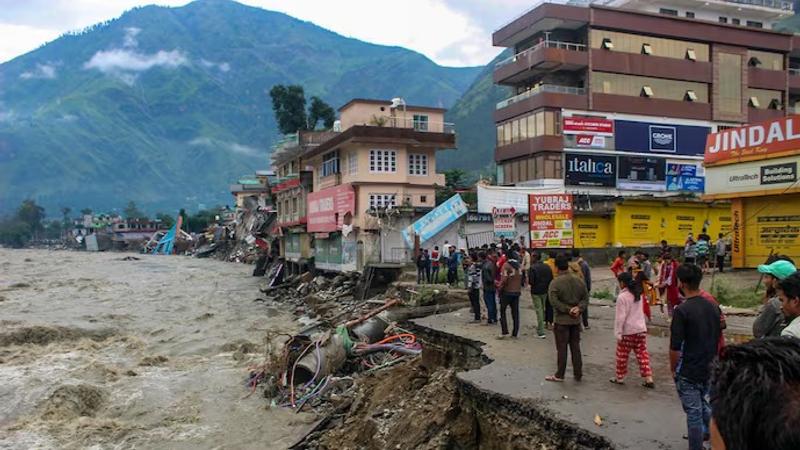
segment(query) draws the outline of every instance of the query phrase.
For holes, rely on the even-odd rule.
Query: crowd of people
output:
[[[754,342],[726,347],[723,334],[727,321],[716,299],[699,286],[713,259],[716,270],[723,271],[727,247],[722,235],[713,243],[704,229],[696,239],[690,234],[683,249],[683,264],[666,241],[662,241],[655,263],[648,252],[640,250],[630,255],[621,249],[610,268],[617,282],[614,328],[616,342],[615,375],[608,381],[619,386],[625,384],[630,353],[635,355],[643,388],[656,388],[647,345],[648,325],[652,319],[651,304],[667,305],[670,330],[670,369],[686,418],[689,449],[700,449],[710,440],[716,448],[738,449],[759,448],[800,448],[800,434],[775,427],[760,427],[756,416],[738,417],[743,407],[755,414],[781,414],[782,420],[800,416],[800,409],[773,404],[788,397],[791,405],[798,405],[797,382],[800,377],[800,274],[789,257],[779,256],[770,264],[759,266],[766,288],[763,307],[753,325]],[[592,279],[592,270],[578,250],[555,252],[526,248],[523,242],[503,241],[468,250],[457,250],[446,242],[443,249],[423,250],[417,261],[419,283],[435,282],[440,265],[446,268],[448,285],[459,286],[459,267],[464,273],[464,287],[468,289],[473,323],[500,324],[499,339],[518,338],[520,330],[520,296],[529,288],[536,317],[536,336],[545,339],[547,329],[553,330],[557,359],[556,372],[546,377],[547,382],[564,382],[569,352],[575,381],[582,381],[583,363],[580,345],[581,333],[589,328],[588,311]],[[746,380],[758,385],[751,395]],[[751,422],[752,427],[742,430],[743,419]],[[792,388],[784,383],[790,380],[795,383]]]

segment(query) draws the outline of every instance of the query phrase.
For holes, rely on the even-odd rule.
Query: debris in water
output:
[[[139,366],[157,366],[162,364],[168,361],[167,357],[160,355],[155,356],[149,356],[144,358],[140,361]]]
[[[116,331],[109,329],[91,330],[53,326],[32,326],[15,329],[4,333],[0,333],[0,347],[29,344],[40,345],[46,345],[53,342],[77,340],[83,338],[87,338],[96,341],[102,341],[114,335]]]
[[[81,384],[79,385],[64,385],[60,386],[45,400],[41,406],[43,418],[53,420],[62,420],[82,416],[93,416],[101,406],[105,397],[105,393],[98,387],[87,384]]]
[[[597,426],[601,426],[603,425],[603,421],[600,415],[596,414],[594,418],[594,422]]]

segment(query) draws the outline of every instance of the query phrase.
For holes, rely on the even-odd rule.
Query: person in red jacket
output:
[[[622,250],[618,252],[618,256],[613,262],[610,268],[615,278],[619,276],[620,273],[624,272],[625,268],[625,264],[627,259],[626,251]]]
[[[677,269],[679,265],[669,252],[663,255],[664,261],[662,269],[662,273],[660,278],[661,282],[660,287],[664,288],[666,292],[668,307],[668,314],[670,318],[673,316],[674,309],[680,304],[680,299],[677,276]]]

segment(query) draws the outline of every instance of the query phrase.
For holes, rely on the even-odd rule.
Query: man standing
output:
[[[710,367],[717,353],[717,347],[721,333],[719,308],[701,296],[700,285],[702,278],[702,270],[694,264],[683,264],[677,269],[678,286],[684,292],[686,300],[675,309],[671,326],[670,351],[670,367],[675,380],[678,394],[687,417],[689,450],[701,450],[709,432],[710,409],[709,400]]]
[[[447,266],[448,270],[447,275],[447,281],[450,286],[454,287],[457,282],[457,272],[459,264],[459,256],[452,245],[449,250],[449,256],[447,260]]]
[[[418,271],[417,276],[417,284],[424,284],[426,277],[426,265],[429,269],[430,260],[427,248],[420,251],[420,252],[417,258],[417,267]],[[428,282],[430,282],[429,272],[428,274]]]
[[[727,245],[724,239],[723,233],[719,233],[717,243],[716,241],[715,247],[716,265],[719,273],[723,273],[723,269],[725,257],[727,252]]]
[[[465,271],[467,274],[466,278],[468,283],[468,293],[474,317],[474,322],[479,323],[481,319],[480,304],[481,269],[481,264],[478,260],[478,256],[474,253],[471,253],[469,259],[469,264],[467,270]]]
[[[431,272],[431,283],[438,283],[438,279],[440,264],[440,254],[438,246],[434,246],[434,248],[430,255],[432,271]]]
[[[494,324],[497,320],[496,300],[495,299],[495,282],[496,268],[494,259],[495,251],[490,249],[488,254],[481,252],[480,257],[482,264],[481,275],[481,279],[484,295],[484,300],[487,310],[487,324]]]
[[[533,303],[537,318],[537,336],[542,339],[546,338],[545,329],[545,316],[544,318],[545,305],[547,301],[548,289],[553,277],[550,267],[542,262],[540,254],[534,253],[532,257],[532,265],[529,271],[529,279]]]
[[[580,347],[581,314],[585,312],[588,302],[588,293],[585,285],[579,278],[569,273],[569,260],[564,256],[558,256],[556,260],[557,276],[549,285],[548,296],[555,312],[554,336],[556,341],[557,355],[557,369],[556,374],[546,377],[546,381],[563,382],[566,369],[567,349],[568,345],[572,358],[573,373],[576,381],[580,381],[582,377],[582,359]]]
[[[582,278],[586,286],[587,291],[590,296],[591,293],[591,288],[592,284],[591,275],[591,271],[590,267],[587,262],[583,259],[578,249],[573,249],[572,254],[575,261],[578,265],[580,269],[582,274]],[[586,308],[581,316],[584,329],[589,329],[588,316],[588,302]]]
[[[709,235],[703,233],[698,236],[698,240],[696,244],[696,263],[701,269],[704,274],[707,273],[708,265],[708,257],[710,249],[710,240],[705,239]]]
[[[796,272],[796,268],[791,262],[779,259],[768,265],[758,265],[758,271],[762,274],[766,290],[763,305],[752,327],[754,338],[760,338],[774,336],[779,336],[785,326],[785,317],[782,308],[782,302],[778,292],[779,282],[789,277]]]
[[[501,278],[498,290],[501,296],[500,303],[500,312],[501,332],[500,339],[505,338],[509,332],[506,311],[507,307],[511,307],[511,314],[513,323],[513,327],[511,335],[512,338],[517,338],[520,326],[519,313],[519,300],[521,291],[522,279],[518,254],[513,250],[509,252],[509,256],[502,268]]]

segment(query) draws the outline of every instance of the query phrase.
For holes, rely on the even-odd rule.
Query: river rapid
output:
[[[263,361],[266,338],[270,333],[291,333],[300,328],[290,311],[256,302],[259,279],[251,276],[252,266],[185,257],[58,251],[0,249],[0,448],[192,449],[221,448],[287,448],[316,417],[276,407],[270,408],[258,393],[246,398],[247,366]],[[123,260],[132,255],[140,260]]]

